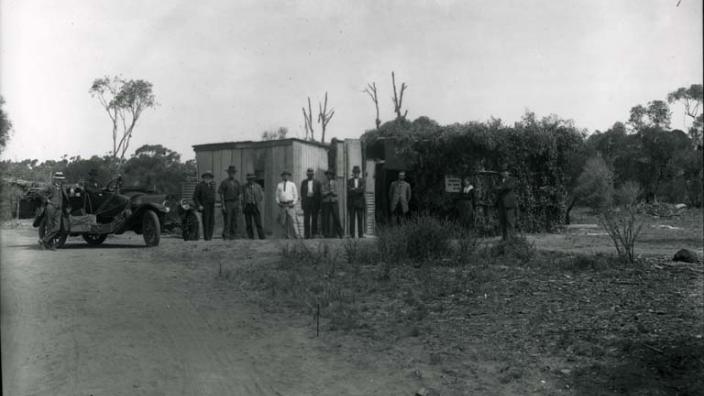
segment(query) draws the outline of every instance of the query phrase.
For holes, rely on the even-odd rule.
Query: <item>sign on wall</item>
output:
[[[459,177],[454,176],[450,175],[446,175],[445,178],[445,192],[450,193],[459,193],[461,190],[461,178]]]

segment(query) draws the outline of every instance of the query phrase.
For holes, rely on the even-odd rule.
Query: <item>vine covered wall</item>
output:
[[[477,214],[477,225],[485,231],[496,232],[496,223],[491,192],[494,183],[491,178],[476,176],[507,167],[516,180],[519,205],[519,228],[525,232],[551,231],[564,222],[570,180],[564,169],[569,169],[570,158],[583,147],[585,133],[575,128],[572,123],[553,116],[538,120],[529,112],[521,121],[512,126],[503,125],[500,120],[493,119],[487,122],[474,122],[441,126],[424,116],[410,122],[402,119],[386,123],[377,130],[367,131],[362,138],[367,158],[383,159],[385,143],[392,140],[397,154],[404,157],[413,176],[415,206],[421,211],[444,217],[453,217],[455,209],[455,196],[444,192],[444,175],[473,175],[481,196],[485,197]]]

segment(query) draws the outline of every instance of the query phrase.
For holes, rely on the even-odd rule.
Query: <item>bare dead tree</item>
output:
[[[408,112],[408,110],[401,114],[402,109],[403,95],[407,87],[406,83],[404,81],[401,85],[400,89],[397,96],[397,89],[395,79],[395,74],[392,70],[392,79],[393,91],[394,97],[393,95],[394,110],[397,116],[396,119],[405,119]]]
[[[306,140],[310,139],[311,140],[315,140],[314,134],[314,130],[312,120],[312,109],[310,97],[308,97],[308,108],[307,112],[304,106],[302,109],[304,120],[304,125],[306,133]]]
[[[328,97],[327,90],[324,97],[324,104],[319,103],[319,108],[318,121],[321,125],[322,130],[321,135],[321,142],[324,143],[325,139],[326,128],[328,124],[332,118],[335,112],[333,108],[327,110]]]
[[[367,88],[363,91],[369,95],[375,106],[376,112],[375,124],[377,129],[380,127],[381,121],[379,115],[379,109],[377,89],[374,81],[373,83],[368,83]]]

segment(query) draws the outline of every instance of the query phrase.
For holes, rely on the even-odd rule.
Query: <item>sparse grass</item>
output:
[[[312,316],[318,303],[321,308],[321,323],[323,332],[338,331],[377,341],[387,349],[409,337],[424,350],[425,363],[452,372],[454,389],[461,389],[475,379],[465,369],[478,358],[496,362],[498,381],[507,387],[545,379],[559,388],[565,385],[578,386],[577,393],[596,394],[614,392],[607,387],[617,373],[627,373],[629,379],[617,383],[626,390],[644,380],[651,388],[693,394],[703,389],[700,382],[688,384],[682,379],[704,368],[704,362],[680,351],[686,343],[702,349],[700,318],[704,310],[702,302],[689,296],[702,282],[701,274],[658,269],[645,260],[636,266],[626,265],[614,255],[604,254],[593,255],[537,251],[529,241],[521,237],[505,243],[485,244],[470,234],[444,245],[433,242],[428,246],[443,246],[441,254],[428,254],[420,263],[403,254],[408,228],[397,227],[382,230],[377,241],[346,241],[338,246],[339,255],[329,246],[293,243],[282,250],[284,258],[277,264],[249,269],[248,277],[256,276],[259,282],[248,282],[259,292],[261,303],[279,307],[284,306]],[[647,352],[643,344],[665,352],[646,359],[631,355],[632,351]],[[546,360],[560,365],[546,370],[542,365]],[[653,374],[652,367],[672,367]],[[688,364],[670,363],[674,359],[685,359]],[[592,366],[596,376],[588,377]],[[622,362],[635,360],[629,367]]]

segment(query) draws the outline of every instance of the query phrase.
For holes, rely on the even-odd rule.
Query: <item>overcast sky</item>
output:
[[[529,108],[540,116],[554,113],[592,131],[626,120],[632,105],[664,98],[673,89],[702,81],[702,0],[673,0],[613,0],[359,1],[288,1],[0,0],[0,89],[15,130],[3,158],[57,159],[61,156],[105,154],[112,148],[110,119],[88,92],[94,78],[113,74],[152,82],[159,106],[144,112],[128,153],[145,143],[160,143],[192,159],[192,144],[258,139],[263,130],[286,126],[294,136],[304,136],[301,108],[309,95],[315,104],[327,90],[336,113],[328,128],[328,137],[357,137],[374,126],[374,106],[362,92],[367,82],[377,81],[383,122],[393,117],[390,71],[409,86],[405,98],[410,120],[425,114],[443,124],[498,117],[511,124]],[[673,127],[683,128],[682,109],[673,106]]]

